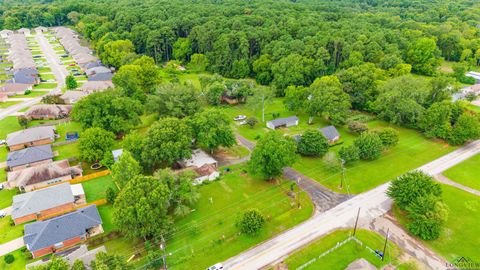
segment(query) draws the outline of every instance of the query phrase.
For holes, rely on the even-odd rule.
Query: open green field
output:
[[[11,216],[7,216],[5,217],[0,219],[0,244],[6,243],[10,241],[23,236],[23,229],[24,225],[23,224],[15,226],[10,223],[14,221],[12,221]]]
[[[284,261],[290,269],[295,269],[316,258],[316,260],[303,269],[308,270],[322,269],[335,270],[343,270],[351,263],[359,258],[363,258],[378,268],[382,267],[389,263],[396,263],[396,259],[401,254],[401,250],[395,245],[390,242],[388,243],[384,262],[367,248],[352,240],[325,256],[318,258],[319,255],[336,246],[337,243],[345,240],[352,234],[352,230],[339,230],[331,233],[323,237],[290,256]],[[366,230],[358,230],[355,237],[373,250],[383,250],[384,241],[384,237],[374,232]]]
[[[112,178],[111,174],[107,175],[96,178],[83,182],[82,183],[83,188],[86,196],[87,202],[93,202],[93,201],[105,198],[105,193],[108,188],[111,187],[115,188],[116,187],[112,179]]]
[[[56,125],[56,128],[57,134],[61,135],[59,136],[61,137],[56,140],[58,142],[67,140],[66,139],[66,136],[67,132],[79,132],[79,134],[82,130],[80,122],[70,121],[68,122],[60,123]]]
[[[474,189],[480,190],[480,153],[474,156],[447,170],[443,174],[451,180]]]
[[[53,151],[57,151],[59,152],[59,156],[54,157],[54,160],[61,160],[75,157],[79,158],[78,142],[74,142],[76,143],[65,144],[67,145],[55,146],[53,147]]]
[[[53,89],[57,87],[57,83],[53,83],[43,82],[39,84],[34,86],[34,89]]]
[[[113,206],[110,204],[105,204],[107,205],[102,205],[98,207],[98,210],[102,220],[102,226],[104,230],[104,233],[108,233],[112,232],[115,228],[115,226],[113,223]]]
[[[175,227],[176,231],[173,236],[167,238],[167,250],[173,254],[170,259],[170,269],[203,269],[219,261],[226,259],[275,235],[309,218],[313,210],[313,206],[307,195],[301,191],[300,195],[301,209],[297,208],[295,200],[287,195],[290,187],[290,182],[283,182],[279,184],[274,184],[248,175],[243,172],[242,167],[234,167],[231,173],[224,175],[221,180],[199,187],[201,197],[194,211],[187,217],[177,221]],[[267,222],[258,236],[254,237],[239,235],[235,223],[238,214],[249,208],[257,208],[266,216]]]
[[[433,241],[422,241],[429,247],[450,261],[452,261],[462,256],[470,259],[476,262],[480,262],[480,253],[477,251],[480,246],[480,239],[478,236],[480,225],[480,197],[448,185],[442,185],[443,193],[443,199],[449,209],[449,215],[443,231],[440,237]],[[407,219],[395,206],[394,213],[400,223],[405,227]]]

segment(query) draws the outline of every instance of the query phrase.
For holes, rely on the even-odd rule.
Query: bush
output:
[[[243,213],[243,215],[240,219],[237,225],[240,229],[242,233],[244,233],[248,235],[257,235],[264,225],[265,221],[265,219],[263,215],[256,209],[250,209]]]
[[[106,193],[106,197],[107,203],[112,204],[114,203],[117,196],[117,192],[116,189],[112,188],[113,187],[108,187],[105,192]]]
[[[379,136],[375,133],[369,132],[363,132],[359,137],[355,139],[354,144],[359,150],[359,157],[364,160],[374,160],[380,157],[383,146],[382,141]]]
[[[346,163],[350,163],[359,160],[360,156],[359,155],[359,151],[358,147],[352,144],[353,145],[347,146],[342,146],[339,151],[339,155],[341,159],[345,161]]]
[[[257,119],[253,117],[249,117],[246,121],[246,123],[251,127],[249,128],[253,128],[258,122],[258,120]]]
[[[352,121],[348,123],[348,130],[349,128],[350,132],[360,134],[364,132],[368,131],[368,126],[364,123],[357,121]]]
[[[15,258],[13,254],[8,254],[4,256],[4,261],[6,264],[10,264],[14,262]]]
[[[301,155],[306,156],[323,156],[327,152],[329,147],[328,142],[324,135],[320,131],[316,130],[306,130],[302,136],[298,144],[298,151]]]
[[[382,144],[385,148],[389,148],[395,146],[397,143],[398,145],[399,137],[399,133],[397,130],[388,127],[380,130],[376,130],[375,132],[380,138],[382,142]]]
[[[28,95],[31,94],[32,91],[30,90],[26,90],[24,93],[24,95]]]

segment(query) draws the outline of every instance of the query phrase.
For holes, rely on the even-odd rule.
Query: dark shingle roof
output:
[[[34,251],[54,245],[54,244],[62,242],[66,240],[85,235],[87,230],[101,224],[103,224],[96,206],[95,205],[91,205],[73,212],[47,220],[26,224],[24,228],[24,241],[30,251]]]
[[[328,140],[332,140],[340,136],[337,130],[334,126],[326,126],[328,127],[320,128],[319,130]]]
[[[9,152],[7,158],[7,167],[14,167],[28,164],[45,160],[52,159],[54,155],[52,151],[51,145],[43,145],[31,147],[16,151]]]
[[[107,73],[102,73],[94,74],[88,77],[88,81],[110,81],[114,75],[110,72]]]
[[[32,142],[36,141],[50,138],[54,139],[55,135],[55,126],[39,126],[35,127],[26,129],[18,131],[8,134],[6,140],[6,144],[9,146],[26,143]]]
[[[37,69],[33,68],[23,68],[14,72],[14,82],[17,83],[30,84],[34,84],[36,81],[38,77],[38,73]]]
[[[277,127],[285,125],[285,124],[298,121],[298,117],[296,116],[292,116],[290,117],[283,118],[279,118],[269,121],[269,123],[273,124],[273,126]]]

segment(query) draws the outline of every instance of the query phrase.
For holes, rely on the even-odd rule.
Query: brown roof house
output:
[[[12,151],[8,153],[7,158],[7,169],[11,171],[21,170],[26,168],[49,163],[53,161],[54,155],[52,151],[51,145],[39,145],[41,146],[36,146],[23,149],[16,151]]]
[[[81,243],[89,238],[99,234],[103,232],[101,217],[95,205],[91,205],[58,217],[43,221],[39,221],[25,225],[24,230],[24,241],[28,250],[32,253],[33,258],[41,257],[49,254],[58,252]]]
[[[82,170],[80,166],[71,167],[68,160],[62,160],[60,161],[56,161],[49,163],[27,168],[26,169],[9,172],[7,176],[7,187],[10,188],[18,187],[20,190],[28,192],[37,189],[62,182],[68,181],[74,178],[82,175]]]
[[[192,170],[196,173],[196,177],[194,180],[195,185],[203,183],[205,181],[212,181],[216,179],[220,176],[219,172],[217,170],[217,161],[201,149],[197,149],[193,151],[191,159],[182,160],[182,167],[188,168]]]
[[[7,94],[9,96],[18,95],[16,94],[22,95],[28,90],[32,90],[33,88],[33,84],[13,83],[6,83],[5,85],[0,87],[0,92]]]
[[[74,195],[73,191],[79,184],[71,186],[69,183],[61,183],[63,184],[56,185],[42,189],[17,195],[13,197],[12,211],[11,214],[13,220],[16,225],[46,217],[51,217],[75,210],[76,204],[76,198]]]
[[[59,119],[68,117],[72,109],[71,105],[44,104],[38,104],[40,105],[35,105],[26,111],[25,116],[29,118],[30,119]]]
[[[41,145],[50,144],[54,142],[57,135],[56,131],[54,126],[42,126],[40,127],[35,127],[26,129],[8,134],[6,140],[6,145],[9,147],[10,151],[19,150],[28,147],[36,146]]]
[[[108,81],[88,81],[86,82],[80,87],[77,89],[88,93],[90,93],[102,91],[111,88],[115,87],[114,86],[111,80],[106,80]]]
[[[62,99],[65,104],[73,104],[75,103],[84,97],[88,95],[89,94],[83,91],[74,91],[68,90],[70,91],[66,91],[62,96],[61,94],[60,99]]]

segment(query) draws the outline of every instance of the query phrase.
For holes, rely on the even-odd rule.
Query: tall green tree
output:
[[[208,109],[197,114],[192,118],[191,122],[195,139],[197,145],[211,152],[219,147],[232,147],[236,142],[231,126],[231,122],[226,114],[220,110],[212,109]]]
[[[121,190],[131,179],[141,174],[142,168],[137,160],[135,160],[130,152],[124,150],[123,152],[115,163],[112,165],[111,172],[113,180]]]
[[[439,51],[434,40],[430,38],[420,38],[411,46],[407,52],[407,62],[412,65],[412,71],[421,74],[430,76],[435,74],[436,70],[440,63],[439,55]]]
[[[112,133],[103,129],[94,127],[96,128],[89,128],[82,132],[78,143],[78,147],[79,151],[80,159],[90,163],[92,163],[100,160],[104,157],[106,152],[110,151],[114,144],[115,135]]]
[[[303,133],[298,144],[298,151],[301,155],[308,156],[323,156],[327,152],[329,147],[328,142],[324,135],[320,131],[312,129],[309,129]]]
[[[192,85],[168,84],[159,87],[155,94],[149,97],[146,107],[149,112],[156,112],[163,116],[170,116],[179,118],[183,118],[188,116],[192,116],[200,110],[199,96]]]
[[[65,82],[66,88],[70,90],[75,89],[78,87],[78,84],[74,76],[73,75],[69,75],[65,78]]]
[[[133,43],[129,40],[117,40],[108,42],[104,46],[104,51],[99,55],[101,60],[104,64],[118,68],[125,63],[125,61],[129,55],[134,53],[134,47]]]

